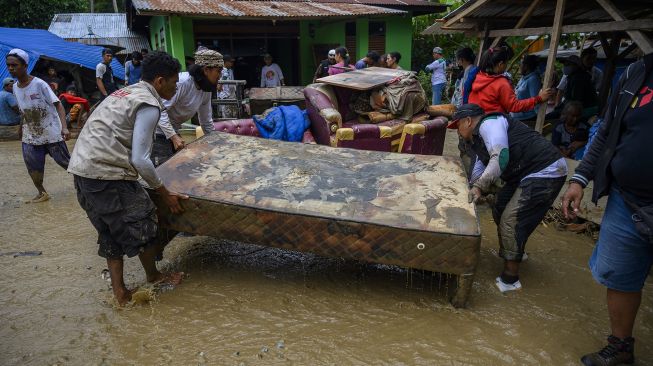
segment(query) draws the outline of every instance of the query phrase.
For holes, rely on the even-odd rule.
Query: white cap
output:
[[[23,50],[21,49],[15,48],[11,50],[10,50],[8,54],[9,55],[16,55],[22,59],[23,59],[26,64],[29,64],[29,55]]]
[[[328,55],[331,56],[335,56],[336,52],[335,49],[331,49],[330,51],[329,49]]]

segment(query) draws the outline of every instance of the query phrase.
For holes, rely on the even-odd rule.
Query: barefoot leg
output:
[[[107,263],[111,278],[111,282],[114,295],[119,305],[124,305],[131,300],[131,293],[126,287],[124,283],[123,274],[123,259],[113,259],[107,258]]]
[[[156,266],[155,259],[156,255],[159,253],[160,249],[157,245],[148,245],[144,251],[139,254],[139,258],[144,269],[146,274],[147,282],[154,282],[158,280],[163,276],[158,270]]]

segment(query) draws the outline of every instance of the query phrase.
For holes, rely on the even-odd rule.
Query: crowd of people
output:
[[[648,118],[653,110],[653,53],[628,67],[617,85],[604,112],[591,145],[587,146],[590,134],[589,116],[597,114],[596,84],[603,76],[593,65],[597,55],[593,49],[564,59],[563,76],[556,88],[546,88],[539,79],[539,61],[531,56],[523,56],[520,67],[521,78],[514,88],[508,65],[514,54],[506,44],[485,50],[476,66],[473,50],[464,48],[455,53],[461,71],[452,95],[456,108],[448,127],[459,131],[461,151],[469,157],[469,202],[491,201],[493,219],[496,223],[503,266],[494,283],[501,293],[522,289],[519,267],[527,257],[524,246],[561,191],[569,175],[565,157],[582,159],[564,194],[562,209],[565,216],[573,220],[579,212],[584,187],[594,180],[593,201],[609,196],[598,242],[589,263],[594,279],[606,286],[611,332],[606,348],[582,357],[584,365],[615,365],[634,361],[633,325],[641,301],[642,289],[653,263],[653,190],[650,185],[653,160],[640,158],[649,153],[645,140],[653,130]],[[47,81],[28,74],[29,55],[21,49],[12,49],[5,60],[13,79],[4,79],[0,97],[0,114],[3,119],[22,117],[22,151],[27,170],[38,193],[30,202],[43,202],[50,198],[43,185],[45,155],[50,155],[58,165],[72,173],[78,200],[98,233],[99,255],[107,259],[115,299],[122,305],[132,299],[123,279],[123,256],[139,256],[149,282],[180,283],[183,274],[158,272],[155,262],[175,233],[159,229],[154,204],[137,180],[140,176],[150,188],[156,190],[173,213],[184,212],[180,202],[188,197],[168,190],[154,169],[186,145],[178,132],[181,123],[197,114],[205,135],[213,132],[211,98],[216,93],[229,97],[231,90],[219,86],[219,80],[233,80],[233,58],[202,47],[185,73],[177,60],[164,52],[151,52],[144,56],[133,53],[125,73],[127,86],[118,90],[111,70],[112,51],[104,50],[95,75],[103,101],[94,107],[70,155],[66,142],[70,138],[64,103],[87,110],[89,102],[79,99],[73,87],[57,96],[61,78],[48,70]],[[316,71],[315,78],[373,66],[397,68],[402,55],[394,51],[382,56],[372,51],[352,66],[346,47],[332,49]],[[549,115],[559,119],[550,141],[524,123],[535,118],[537,106],[557,98],[561,101]],[[440,103],[447,70],[441,47],[433,48],[433,62],[425,67],[432,72],[433,104]],[[270,87],[284,84],[282,71],[269,54],[265,54],[260,86]]]
[[[403,70],[399,63],[402,57],[400,53],[395,51],[380,55],[377,51],[369,51],[366,56],[352,64],[352,60],[346,47],[339,47],[328,51],[327,58],[319,62],[318,66],[314,74],[313,80],[314,84],[320,78],[328,76],[340,74],[345,72],[364,69],[370,67],[379,67],[399,70]]]

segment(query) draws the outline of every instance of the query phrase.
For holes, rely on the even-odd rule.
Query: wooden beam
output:
[[[451,19],[447,20],[443,27],[447,27],[457,23],[458,22],[466,16],[487,3],[491,0],[477,0],[475,3],[470,6],[454,16]]]
[[[562,34],[578,33],[599,32],[624,31],[647,29],[653,29],[653,19],[640,19],[636,20],[614,21],[607,22],[567,25],[562,27]],[[489,37],[493,38],[498,37],[522,36],[545,35],[551,33],[551,27],[536,27],[534,28],[508,29],[497,29],[489,31]],[[477,36],[481,37],[483,33],[478,33]],[[456,28],[449,28],[450,31]]]
[[[477,55],[475,65],[479,65],[483,53],[487,47],[489,43],[488,33],[489,31],[489,26],[487,22],[486,24],[485,22],[483,35],[479,43],[479,51]]]
[[[607,102],[613,78],[615,73],[619,51],[619,47],[621,43],[621,38],[616,32],[611,35],[611,40],[609,43],[603,34],[601,37],[601,43],[606,56],[606,61],[603,70],[603,75],[598,93],[599,112],[603,110]]]
[[[632,40],[642,49],[643,53],[646,54],[653,52],[653,42],[640,30],[628,30],[627,33]],[[611,17],[617,21],[625,21],[627,20],[623,15],[619,9],[615,7],[611,0],[596,0]]]
[[[558,48],[560,37],[562,33],[562,26],[564,15],[565,4],[566,0],[557,0],[555,12],[555,16],[551,34],[549,53],[547,61],[546,68],[542,84],[545,89],[551,88],[553,79],[554,66]],[[541,103],[539,107],[538,113],[535,126],[535,130],[540,133],[542,133],[548,103]]]
[[[533,0],[530,5],[514,27],[516,29],[523,28],[531,17],[534,11],[540,4],[543,0]],[[502,41],[504,37],[496,37],[490,47],[495,47]]]

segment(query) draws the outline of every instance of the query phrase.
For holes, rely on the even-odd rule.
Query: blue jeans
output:
[[[632,219],[632,212],[626,205],[620,193],[616,188],[612,188],[608,200],[607,206],[603,218],[599,238],[589,261],[589,266],[596,281],[611,289],[626,292],[637,292],[641,291],[653,264],[653,246],[638,234]]]
[[[437,105],[441,104],[442,97],[442,93],[445,85],[444,83],[439,83],[441,84],[436,84],[432,85],[432,92],[433,96],[432,97],[432,105]]]

